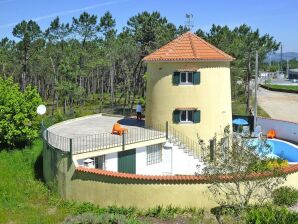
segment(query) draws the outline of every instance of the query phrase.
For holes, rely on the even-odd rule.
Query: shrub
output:
[[[273,203],[277,205],[284,206],[291,206],[295,205],[298,201],[298,190],[294,189],[295,188],[289,187],[284,186],[277,189],[272,192]]]
[[[157,206],[146,210],[143,215],[149,217],[159,218],[164,219],[171,219],[175,218],[179,215],[193,217],[200,219],[204,216],[204,211],[203,209],[191,208],[181,208],[169,205],[169,206],[164,207],[162,206]]]
[[[72,217],[67,217],[64,221],[63,223],[66,224],[79,224],[77,223],[84,224],[135,224],[140,223],[139,221],[131,219],[127,219],[124,215],[118,214],[113,214],[105,213],[100,215],[96,215],[93,213],[85,213]]]
[[[274,224],[272,223],[281,224],[298,224],[298,213],[291,212],[285,208],[268,206],[264,207],[258,207],[252,208],[247,211],[246,219],[246,223],[249,224]]]
[[[108,206],[106,209],[107,212],[113,214],[119,214],[124,215],[128,217],[136,217],[138,212],[136,208],[137,207],[130,207],[126,208],[122,206],[120,207],[118,207],[114,205],[112,206]]]
[[[273,160],[271,160],[267,162],[267,165],[268,169],[273,170],[277,169],[284,168],[288,167],[289,165],[287,160],[275,159]]]
[[[36,112],[36,108],[42,101],[36,89],[32,88],[28,86],[23,93],[19,90],[19,86],[13,82],[11,78],[5,80],[0,77],[0,142],[0,146],[9,147],[22,147],[31,142],[38,136],[39,124],[38,116]]]

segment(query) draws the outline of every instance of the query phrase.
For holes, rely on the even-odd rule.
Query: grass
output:
[[[51,192],[46,186],[42,180],[42,159],[41,155],[42,147],[42,141],[38,139],[32,145],[21,150],[17,149],[8,151],[4,150],[0,151],[0,223],[31,223],[29,224],[58,223],[62,222],[69,216],[74,217],[82,214],[91,213],[95,215],[107,215],[112,214],[125,216],[127,223],[144,223],[148,219],[154,218],[156,223],[161,223],[165,220],[170,220],[178,218],[185,220],[207,220],[206,223],[210,223],[210,220],[216,221],[210,213],[206,215],[202,209],[190,208],[179,208],[170,206],[166,207],[158,207],[146,210],[139,210],[133,207],[124,208],[124,207],[111,206],[104,208],[88,203],[80,203],[61,199],[55,192]]]
[[[241,101],[233,101],[232,104],[232,112],[233,114],[242,115],[249,115],[246,112],[246,103]],[[270,118],[270,115],[259,106],[258,107],[258,116],[269,118]]]
[[[298,85],[279,85],[267,84],[264,86],[271,88],[271,89],[280,90],[284,90],[297,91],[298,94]]]
[[[41,164],[40,159],[40,155],[42,147],[42,140],[38,140],[33,143],[33,145],[22,150],[14,150],[8,151],[2,150],[0,153],[0,190],[1,194],[0,203],[0,223],[56,223],[63,220],[65,216],[65,213],[63,209],[58,209],[49,202],[55,197],[39,179],[40,177]]]

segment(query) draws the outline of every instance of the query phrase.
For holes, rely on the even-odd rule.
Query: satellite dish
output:
[[[39,105],[37,108],[37,114],[42,115],[46,113],[46,106],[44,105]]]

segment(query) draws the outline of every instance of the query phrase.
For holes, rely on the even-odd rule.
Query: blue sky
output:
[[[15,24],[23,20],[27,20],[32,19],[37,21],[43,30],[49,26],[51,20],[53,20],[58,14],[63,22],[71,22],[72,17],[78,17],[82,11],[86,11],[90,13],[95,14],[99,17],[107,10],[111,12],[116,20],[118,30],[121,30],[131,16],[146,10],[151,12],[155,10],[160,11],[162,15],[167,17],[169,21],[177,25],[184,24],[185,20],[185,13],[192,13],[194,16],[194,31],[198,28],[208,31],[212,24],[227,25],[232,28],[241,24],[245,23],[255,28],[259,28],[262,34],[268,33],[274,36],[277,40],[282,42],[284,46],[284,51],[298,51],[298,0],[228,0],[224,1],[220,0],[139,0],[56,0],[0,0],[0,38],[7,36],[12,38],[12,30]]]

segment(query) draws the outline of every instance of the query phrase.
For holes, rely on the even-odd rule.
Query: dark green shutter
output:
[[[180,111],[178,110],[174,110],[173,113],[173,123],[177,123],[176,124],[180,122]]]
[[[173,85],[179,85],[180,83],[180,72],[174,72],[173,74],[173,78],[172,79]]]
[[[136,149],[132,149],[130,150],[122,151],[118,152],[118,172],[130,173],[135,174],[136,172]]]
[[[193,119],[193,123],[200,123],[201,117],[200,110],[195,110],[197,111],[194,111]]]
[[[193,84],[200,84],[200,76],[201,76],[200,72],[194,72],[193,75]]]

